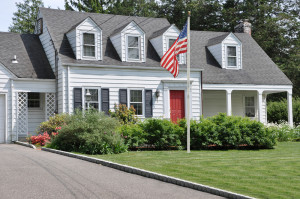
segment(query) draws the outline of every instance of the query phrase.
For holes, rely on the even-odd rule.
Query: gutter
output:
[[[131,66],[126,66],[112,65],[108,65],[90,64],[80,64],[68,63],[64,63],[62,64],[66,66],[77,67],[91,67],[100,68],[104,68],[125,69],[131,69],[148,70],[166,70],[162,67],[154,67],[138,66],[134,66],[134,68]],[[191,71],[195,72],[199,72],[204,70],[203,69],[195,68],[191,68]],[[179,70],[187,71],[186,67]]]
[[[45,82],[55,82],[55,79],[43,79],[29,78],[11,78],[12,80],[21,81],[30,81]]]

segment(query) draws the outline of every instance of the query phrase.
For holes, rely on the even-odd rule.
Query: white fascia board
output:
[[[137,66],[131,67],[133,66],[126,66],[110,65],[106,65],[88,64],[79,64],[67,63],[62,64],[65,66],[76,67],[85,67],[102,68],[107,68],[112,69],[110,68],[119,69],[133,69],[148,70],[166,70],[165,68],[161,67],[153,67]],[[199,72],[204,70],[202,69],[194,68],[190,68],[191,71],[194,71]],[[179,70],[187,71],[186,67]]]
[[[241,45],[242,43],[237,37],[234,33],[230,32],[230,34],[228,34],[228,36],[221,42],[224,43],[224,42],[229,36],[233,36],[237,42]]]
[[[29,78],[12,78],[12,80],[19,81],[28,81],[43,82],[54,82],[57,80],[55,79],[43,79]]]
[[[264,85],[246,84],[203,84],[203,90],[243,90],[254,91],[252,90],[258,91],[256,90],[265,91],[286,91],[291,92],[293,87],[292,85]]]
[[[11,75],[12,78],[16,78],[18,77],[9,70],[9,69],[4,66],[5,65],[0,62],[0,67],[2,67],[7,73]]]

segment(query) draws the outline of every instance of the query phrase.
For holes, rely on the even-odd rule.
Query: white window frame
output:
[[[178,63],[181,64],[185,64],[185,58],[184,60],[185,56],[186,53],[183,53],[178,55],[179,57]],[[176,37],[168,37],[167,35],[166,40],[167,40],[166,44],[167,42],[167,46],[166,53],[168,51],[171,46],[169,46],[169,40],[172,39],[176,40],[178,38]]]
[[[243,107],[244,117],[247,117],[253,119],[253,118],[257,118],[257,110],[256,101],[256,97],[252,95],[245,95],[243,98]],[[254,101],[254,107],[253,105],[254,109],[255,115],[254,117],[250,117],[246,116],[246,100],[247,96],[249,99],[249,97],[253,97]]]
[[[80,31],[81,39],[81,58],[84,60],[97,60],[98,54],[98,49],[97,38],[98,40],[97,36],[97,32],[86,32],[82,31],[81,33]],[[94,34],[94,43],[95,41],[94,45],[85,45],[88,46],[94,46],[95,48],[95,56],[84,56],[84,45],[85,47],[84,40],[84,34]]]
[[[85,90],[88,89],[97,89],[98,91],[98,103],[99,103],[98,107],[98,111],[101,111],[101,87],[82,87],[82,110],[85,111],[87,107],[85,106],[86,102],[85,97]]]
[[[142,60],[141,55],[141,35],[131,34],[126,34],[126,40],[125,44],[126,48],[126,61],[131,62],[140,62]],[[128,57],[128,48],[129,50],[128,43],[128,37],[138,37],[138,45],[139,59],[133,59]],[[131,46],[130,48],[132,48]]]
[[[145,88],[128,88],[127,91],[127,107],[130,108],[131,101],[130,100],[130,91],[133,90],[138,90],[142,91],[142,115],[136,115],[139,117],[145,117],[145,95],[144,97],[145,93],[144,95]]]
[[[239,57],[238,52],[238,45],[225,45],[225,49],[226,63],[226,68],[229,69],[238,69],[238,55]],[[228,56],[228,47],[235,47],[236,53],[236,57],[235,55],[236,61],[236,65],[234,66],[229,66],[228,63],[228,58],[231,57],[235,57],[233,56]]]

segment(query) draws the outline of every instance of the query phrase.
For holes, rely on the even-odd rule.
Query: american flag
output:
[[[174,43],[169,49],[163,56],[160,63],[162,67],[166,68],[174,77],[175,78],[178,76],[179,70],[178,62],[177,57],[178,54],[186,53],[187,51],[187,43],[188,45],[187,36],[187,23],[186,23],[183,29]]]

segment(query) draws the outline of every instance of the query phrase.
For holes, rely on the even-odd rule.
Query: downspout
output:
[[[58,114],[58,53],[56,48],[55,51],[55,71],[56,83],[56,87],[55,102],[56,100],[55,105],[55,114]],[[54,44],[53,42],[53,46],[54,48]]]
[[[12,78],[10,82],[11,84],[11,142],[14,141],[13,138],[13,125],[14,127],[13,122],[14,121],[13,114],[13,82]],[[16,135],[17,137],[17,134]]]
[[[200,92],[201,98],[201,116],[203,116],[203,71],[201,71],[201,94]]]
[[[67,88],[68,98],[67,96],[68,104],[68,112],[70,115],[70,77],[69,79],[70,75],[70,68],[71,67],[67,66]]]

